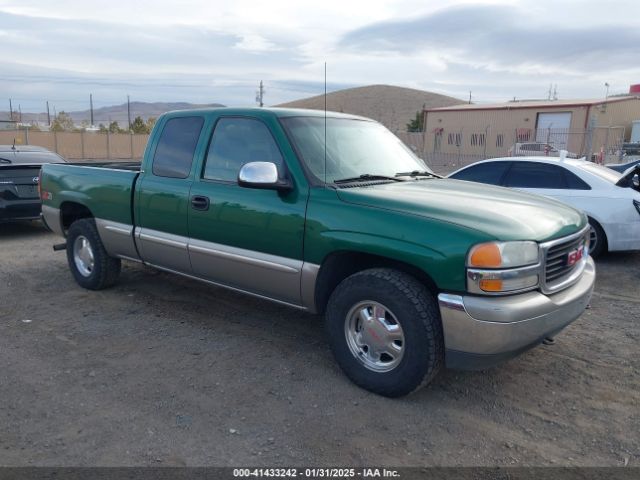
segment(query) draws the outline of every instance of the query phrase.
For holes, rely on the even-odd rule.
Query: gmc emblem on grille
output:
[[[584,252],[584,248],[582,247],[580,248],[572,251],[568,253],[567,260],[567,266],[572,266],[582,259]]]

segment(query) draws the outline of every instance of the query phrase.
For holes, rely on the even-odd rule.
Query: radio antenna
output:
[[[324,176],[325,188],[327,184],[327,65],[325,60],[324,65]]]

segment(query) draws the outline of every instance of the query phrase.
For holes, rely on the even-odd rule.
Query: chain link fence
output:
[[[508,131],[494,131],[490,126],[480,129],[463,128],[453,131],[445,131],[439,128],[431,132],[396,134],[437,173],[446,174],[470,164],[485,159],[512,156],[559,156],[559,150],[567,150],[569,157],[580,158],[584,157],[598,163],[620,163],[624,161],[623,145],[625,133],[624,127],[595,127],[584,130],[556,129],[515,129]]]

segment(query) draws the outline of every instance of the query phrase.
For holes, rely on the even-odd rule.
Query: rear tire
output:
[[[84,288],[92,290],[100,290],[111,286],[116,283],[121,269],[121,260],[110,256],[106,251],[98,233],[94,220],[89,218],[74,221],[68,231],[67,238],[67,257],[70,270],[77,283]]]
[[[594,259],[598,257],[607,251],[607,240],[606,235],[604,231],[598,222],[591,218],[588,218],[589,223],[591,231],[590,232],[590,242],[589,253]]]
[[[383,268],[377,268],[359,272],[345,279],[336,287],[328,302],[326,316],[326,327],[331,348],[338,363],[348,377],[360,387],[387,397],[397,397],[406,395],[429,383],[436,375],[444,363],[444,345],[441,321],[435,298],[421,283],[411,276],[399,271]]]

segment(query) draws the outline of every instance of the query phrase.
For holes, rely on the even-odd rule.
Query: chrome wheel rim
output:
[[[354,357],[367,369],[377,372],[388,372],[397,367],[403,358],[405,347],[404,333],[400,324],[394,314],[386,307],[378,302],[370,301],[363,301],[353,306],[349,311],[345,320],[345,336],[350,350]]]
[[[598,243],[598,236],[597,232],[593,226],[590,226],[590,235],[589,248],[589,252],[593,252],[596,248]]]
[[[80,274],[88,278],[93,272],[95,260],[93,251],[89,240],[81,235],[75,238],[73,249],[73,256],[75,265]]]

